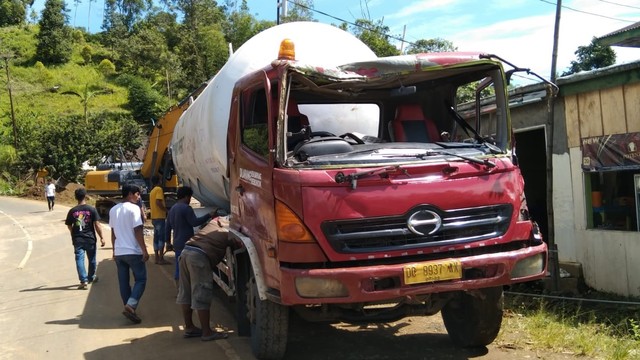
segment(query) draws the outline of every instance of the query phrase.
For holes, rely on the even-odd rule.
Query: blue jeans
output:
[[[164,247],[166,235],[165,233],[166,223],[165,219],[152,219],[152,223],[154,228],[153,247],[155,252],[162,251],[164,250]]]
[[[80,282],[85,283],[89,282],[89,279],[94,280],[97,265],[96,254],[96,244],[80,244],[78,245],[74,245],[74,249],[76,266],[77,271]],[[88,275],[85,266],[85,254],[88,259],[89,264],[88,271]]]
[[[115,260],[117,268],[120,294],[124,305],[129,305],[131,308],[136,309],[145,289],[147,277],[146,266],[142,255],[121,255],[115,257]],[[134,281],[133,289],[130,285],[130,271],[133,273]]]

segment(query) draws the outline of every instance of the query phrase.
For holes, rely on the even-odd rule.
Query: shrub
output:
[[[85,66],[86,65],[90,64],[92,57],[93,52],[93,48],[89,45],[84,45],[81,50],[81,55],[84,61]]]
[[[98,66],[99,71],[105,76],[110,76],[116,73],[116,69],[114,64],[108,59],[103,59]]]

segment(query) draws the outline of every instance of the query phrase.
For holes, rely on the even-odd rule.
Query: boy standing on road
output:
[[[52,211],[54,207],[55,201],[55,199],[56,187],[53,179],[49,179],[49,184],[45,186],[45,195],[47,199],[49,212],[50,211]]]
[[[165,203],[164,190],[161,186],[161,182],[158,176],[152,176],[152,182],[154,186],[149,196],[151,218],[154,229],[153,245],[155,257],[155,264],[170,264],[164,258],[165,236],[166,238],[165,228],[167,212]]]
[[[97,251],[96,246],[97,241],[96,234],[100,237],[101,247],[105,246],[101,227],[98,221],[100,218],[98,212],[93,206],[86,204],[86,190],[82,188],[75,189],[75,195],[78,205],[69,210],[65,222],[70,232],[74,249],[77,272],[80,282],[78,289],[87,289],[87,284],[98,281],[96,274],[97,263],[96,256]],[[89,261],[88,270],[88,274],[85,266],[85,254]]]
[[[122,197],[127,200],[118,204],[109,211],[109,224],[111,228],[111,239],[113,247],[113,256],[116,262],[120,294],[124,305],[123,315],[136,324],[142,322],[136,313],[137,308],[146,286],[147,275],[145,263],[149,257],[143,235],[143,223],[140,209],[137,204],[140,198],[140,188],[135,185],[127,184],[122,187]],[[130,284],[130,270],[133,274],[134,280],[133,289]]]

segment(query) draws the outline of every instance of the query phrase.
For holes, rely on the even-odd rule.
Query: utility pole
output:
[[[403,31],[401,44],[400,53],[401,55],[404,54],[404,47],[406,31],[406,23],[403,27]]]
[[[286,18],[288,12],[287,9],[287,0],[277,0],[277,19],[276,24],[279,25],[282,17],[282,19]]]
[[[559,259],[557,245],[555,241],[554,226],[553,193],[553,154],[554,134],[554,117],[555,95],[552,87],[548,103],[548,117],[546,127],[547,132],[546,163],[547,205],[548,235],[549,259],[550,271],[552,279],[552,290],[558,291],[559,275]],[[562,0],[557,0],[552,57],[550,81],[555,84],[556,82],[556,74],[557,58]]]
[[[13,58],[13,54],[6,52],[8,53],[1,53],[0,58],[4,59],[5,66],[7,79],[7,86],[9,97],[12,123],[13,131],[14,149],[18,150],[18,143],[17,128],[16,124],[14,108],[13,103],[11,83],[10,79],[9,60],[11,58]]]

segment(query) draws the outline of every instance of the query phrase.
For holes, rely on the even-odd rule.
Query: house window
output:
[[[638,225],[637,208],[638,206],[640,178],[640,170],[626,170],[622,171],[592,172],[585,174],[585,189],[587,189],[587,228],[603,230],[638,231]]]
[[[638,211],[640,184],[640,133],[622,133],[581,139],[582,161],[582,168],[585,172],[585,183],[587,211],[587,228],[607,230],[636,231],[640,228],[638,224]]]

